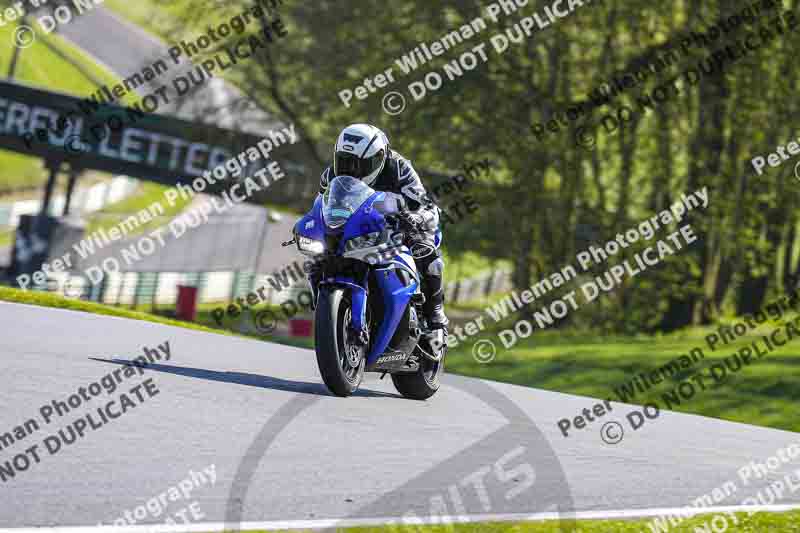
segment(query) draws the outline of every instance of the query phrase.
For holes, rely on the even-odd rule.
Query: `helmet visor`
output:
[[[385,150],[381,150],[371,157],[365,158],[360,158],[354,154],[340,151],[335,153],[334,166],[334,172],[335,176],[348,175],[359,179],[363,179],[381,168],[385,158]]]

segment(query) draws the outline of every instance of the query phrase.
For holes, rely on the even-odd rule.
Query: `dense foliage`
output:
[[[546,22],[544,3],[534,2],[493,22],[483,2],[475,0],[381,2],[373,0],[319,0],[312,2],[281,2],[280,12],[290,34],[267,48],[257,60],[243,61],[234,77],[245,93],[282,120],[294,122],[320,165],[328,158],[337,132],[349,122],[372,122],[388,132],[395,148],[412,160],[424,178],[432,172],[455,173],[471,162],[487,158],[495,162],[491,174],[480,177],[478,211],[447,229],[446,242],[451,255],[470,248],[514,264],[514,284],[521,289],[575,261],[575,253],[590,242],[601,244],[690,192],[708,186],[711,205],[685,218],[701,239],[580,312],[577,319],[617,330],[658,330],[711,321],[724,312],[752,313],[771,296],[783,292],[798,269],[797,190],[793,159],[757,174],[749,161],[793,140],[800,104],[797,99],[798,30],[794,16],[786,16],[779,26],[773,21],[779,13],[799,7],[794,3],[712,1],[706,2],[582,1],[561,2],[576,9],[528,37],[512,26],[535,13]],[[481,16],[487,27],[405,76],[395,61],[425,41],[429,46]],[[633,87],[624,86],[608,103],[571,121],[564,118],[566,110],[590,96],[601,98],[600,84],[654,61],[660,66]],[[225,2],[194,1],[181,27],[207,28],[212,18],[221,21],[254,4],[253,0]],[[395,81],[345,108],[339,91],[355,88],[392,66]],[[444,67],[483,42],[486,59],[450,81]],[[407,87],[434,70],[442,76],[443,86],[415,102]],[[391,90],[404,94],[408,108],[393,117],[382,110],[382,98]],[[721,17],[725,23],[713,43],[679,46],[692,32],[712,35],[711,25]],[[625,105],[634,111],[614,132],[604,129],[601,118]],[[507,29],[518,39],[500,54],[489,39]],[[536,133],[534,127],[555,117],[560,117],[560,132]],[[709,76],[700,67],[713,67],[712,52],[733,47]],[[589,277],[642,249],[630,247]],[[588,149],[575,143],[593,132],[598,144]],[[758,46],[752,50],[743,43],[754,32]],[[697,70],[699,78],[681,76],[688,67]],[[747,7],[744,18],[727,20]],[[651,106],[642,107],[643,96],[651,96]],[[653,58],[673,57],[666,64]]]

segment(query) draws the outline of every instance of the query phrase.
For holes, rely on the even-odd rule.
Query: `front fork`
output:
[[[312,305],[315,309],[320,288],[333,287],[340,287],[350,290],[351,298],[351,313],[352,321],[350,325],[352,335],[351,337],[361,345],[366,346],[369,344],[369,333],[366,317],[367,299],[368,293],[365,288],[368,274],[365,274],[361,284],[360,284],[350,276],[343,276],[339,275],[323,280],[316,281],[313,276],[309,277],[312,293]]]

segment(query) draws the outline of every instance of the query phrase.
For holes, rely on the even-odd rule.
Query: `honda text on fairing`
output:
[[[321,376],[330,391],[339,396],[349,396],[360,386],[364,372],[389,373],[398,391],[407,398],[428,399],[438,390],[446,352],[446,344],[437,345],[421,333],[428,328],[421,310],[425,298],[420,289],[420,277],[406,242],[407,232],[414,231],[403,222],[401,197],[390,192],[377,192],[358,179],[343,175],[333,179],[324,194],[317,197],[310,212],[300,219],[294,227],[294,239],[283,244],[295,243],[301,253],[315,258],[317,267],[310,277],[315,309],[315,349]],[[442,234],[437,234],[436,245],[440,244]]]

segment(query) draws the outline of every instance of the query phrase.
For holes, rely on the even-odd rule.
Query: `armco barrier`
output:
[[[288,290],[277,291],[268,283],[266,275],[255,276],[252,272],[224,271],[220,272],[123,272],[106,275],[99,284],[91,284],[86,276],[67,273],[55,273],[50,275],[46,291],[57,293],[70,298],[77,298],[111,305],[130,306],[167,306],[177,304],[179,285],[194,286],[198,291],[197,303],[210,303],[233,302],[238,297],[244,297],[256,287],[265,287],[266,302],[275,305],[283,303],[304,287],[305,282],[298,283]],[[453,303],[481,300],[494,293],[507,292],[511,287],[510,275],[507,271],[497,270],[478,277],[446,283],[445,288],[446,302]]]

